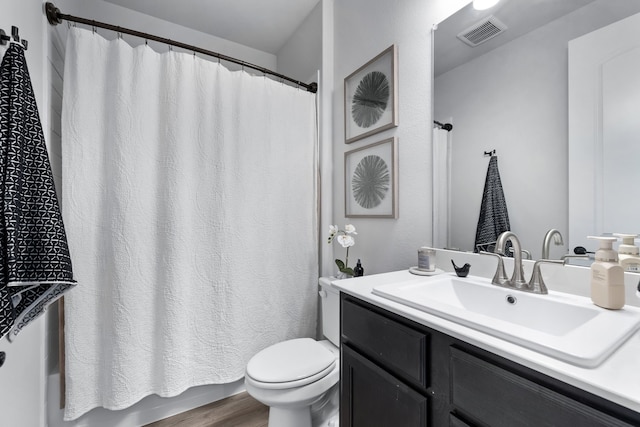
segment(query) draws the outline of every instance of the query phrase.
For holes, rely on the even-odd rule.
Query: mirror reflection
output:
[[[484,188],[491,154],[496,158],[511,229],[520,239],[523,248],[535,259],[541,258],[544,250],[547,258],[558,259],[580,245],[587,251],[595,250],[586,234],[616,233],[638,233],[640,229],[628,230],[629,222],[604,224],[602,217],[616,217],[606,213],[606,209],[625,210],[629,200],[620,200],[617,205],[601,207],[605,198],[580,194],[584,188],[601,193],[598,182],[607,182],[606,167],[594,167],[594,147],[581,147],[574,142],[570,148],[570,121],[576,118],[569,113],[569,43],[640,12],[640,2],[632,0],[503,0],[491,9],[477,12],[470,4],[439,24],[434,34],[434,122],[451,125],[451,130],[434,130],[434,199],[434,245],[468,251],[474,250]],[[622,185],[619,169],[608,167],[617,174],[614,185]],[[574,152],[589,151],[588,155],[574,156]],[[632,38],[639,39],[638,30]]]

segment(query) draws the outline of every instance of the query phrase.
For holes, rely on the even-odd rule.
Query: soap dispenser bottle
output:
[[[364,270],[361,264],[361,262],[359,258],[354,269],[354,277],[359,277],[364,275]]]
[[[618,246],[618,253],[619,263],[623,268],[623,270],[633,272],[640,272],[640,249],[634,244],[634,240],[637,236],[637,234],[628,234],[614,233],[613,235],[622,239],[622,243]]]
[[[600,248],[595,252],[595,260],[592,264],[591,269],[591,298],[594,304],[607,309],[619,309],[623,307],[625,303],[624,271],[618,262],[618,257],[616,251],[612,249],[613,242],[617,241],[616,237],[588,236],[589,239],[599,240],[600,244]]]

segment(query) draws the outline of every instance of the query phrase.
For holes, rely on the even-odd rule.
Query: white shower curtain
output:
[[[242,378],[247,360],[260,349],[281,340],[315,334],[318,245],[316,197],[316,120],[315,95],[260,76],[231,71],[214,62],[179,52],[157,53],[145,45],[133,48],[121,39],[109,41],[87,30],[71,28],[67,43],[62,124],[63,210],[78,287],[65,298],[66,401],[65,420],[75,419],[96,406],[122,410],[148,395],[174,396],[193,386],[229,382]]]
[[[433,130],[433,144],[432,148],[433,164],[433,246],[439,248],[446,248],[450,246],[449,226],[450,224],[450,207],[451,197],[450,193],[451,173],[451,149],[450,132],[435,126]]]

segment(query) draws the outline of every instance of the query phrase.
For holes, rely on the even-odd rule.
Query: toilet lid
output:
[[[327,374],[336,362],[336,355],[313,339],[307,338],[299,338],[278,343],[264,349],[255,355],[249,362],[247,366],[247,374],[256,381],[267,383],[284,383],[295,382],[300,385],[314,381]],[[300,381],[308,378],[309,381]]]

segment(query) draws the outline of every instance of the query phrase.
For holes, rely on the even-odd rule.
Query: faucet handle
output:
[[[506,273],[503,260],[501,255],[496,253],[489,252],[483,251],[478,252],[482,255],[487,255],[494,256],[498,258],[498,263],[496,271],[492,280],[492,283],[499,286],[503,286],[508,285],[509,279]]]
[[[545,263],[561,264],[564,265],[564,260],[558,260],[540,259],[535,262],[530,282],[529,282],[527,290],[534,293],[543,294],[548,294],[548,290],[544,282],[541,272],[540,268],[540,264]]]

